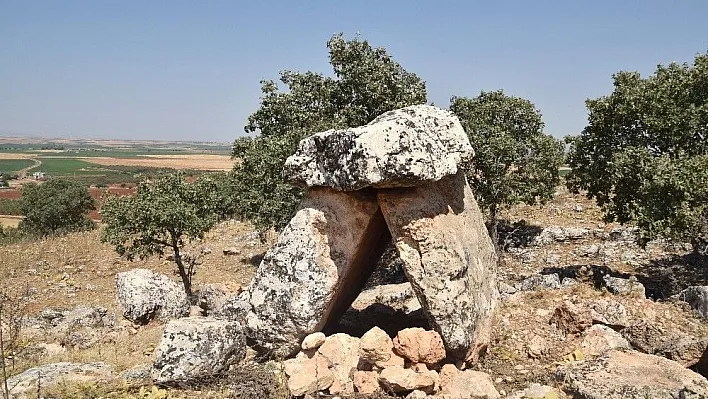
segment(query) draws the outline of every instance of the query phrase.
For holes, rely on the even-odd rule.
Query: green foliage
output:
[[[483,92],[476,98],[452,97],[450,110],[458,116],[467,133],[475,153],[471,166],[467,172],[468,179],[482,208],[489,210],[491,225],[495,226],[498,209],[522,202],[529,204],[544,203],[552,198],[556,186],[559,182],[558,170],[564,158],[562,143],[543,132],[543,124],[540,113],[531,102],[525,99],[506,95],[501,91]],[[491,234],[496,235],[495,227]]]
[[[570,144],[569,163],[573,170],[567,178],[568,187],[575,191],[586,190],[588,197],[595,198],[604,211],[606,220],[624,223],[634,221],[641,227],[640,240],[644,244],[651,239],[659,237],[691,241],[697,251],[706,252],[706,212],[700,200],[704,198],[706,177],[705,158],[708,154],[708,53],[697,55],[693,65],[673,63],[667,66],[659,65],[653,75],[643,79],[638,73],[622,71],[614,75],[614,91],[609,95],[585,102],[589,111],[589,123],[580,136],[567,140]]]
[[[0,198],[0,214],[5,215],[15,215],[17,216],[22,215],[22,209],[21,211],[20,201],[16,199]]]
[[[23,232],[40,237],[90,229],[95,228],[95,223],[85,215],[95,208],[96,204],[87,187],[78,183],[61,179],[51,179],[41,184],[27,184],[23,186],[20,205],[24,219],[20,222],[19,227]]]
[[[130,260],[137,258],[143,259],[155,254],[162,256],[166,249],[172,251],[186,292],[191,296],[191,274],[194,264],[192,259],[187,259],[181,252],[185,239],[203,238],[204,234],[220,219],[230,216],[232,203],[227,197],[230,195],[226,176],[204,176],[193,183],[186,183],[181,173],[173,173],[139,184],[135,195],[120,197],[116,196],[108,198],[101,209],[102,221],[105,225],[101,239],[113,245],[118,254],[124,255]]]
[[[312,72],[303,73],[288,71],[281,72],[280,81],[286,88],[282,91],[276,82],[270,80],[261,82],[262,97],[259,109],[251,115],[245,128],[246,133],[260,133],[257,137],[239,138],[234,143],[232,155],[237,160],[233,172],[236,192],[239,198],[238,212],[241,216],[250,220],[260,229],[281,228],[287,223],[302,196],[302,190],[286,182],[281,175],[285,159],[294,153],[299,140],[311,134],[329,129],[360,126],[369,122],[379,115],[390,110],[426,102],[425,83],[416,75],[408,72],[392,59],[385,49],[372,47],[368,42],[357,37],[348,41],[340,34],[332,37],[327,44],[334,77],[330,77]]]

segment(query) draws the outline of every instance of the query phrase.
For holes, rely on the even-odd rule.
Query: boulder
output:
[[[673,361],[657,356],[638,352],[614,349],[595,359],[574,362],[556,369],[556,379],[563,384],[563,389],[572,396],[583,399],[634,399],[693,398],[708,397],[708,382],[705,378]]]
[[[277,357],[287,357],[298,350],[304,337],[311,333],[324,330],[329,323],[335,323],[349,307],[361,290],[388,241],[388,233],[374,195],[366,192],[346,193],[327,188],[309,189],[294,217],[281,233],[276,244],[267,252],[247,290],[238,297],[238,302],[245,307],[245,326],[248,337],[253,340],[257,349]]]
[[[589,229],[572,227],[551,226],[543,229],[540,234],[533,239],[532,245],[539,246],[550,244],[554,242],[564,242],[572,240],[578,240],[592,235],[592,233]]]
[[[380,285],[367,290],[362,291],[351,306],[353,310],[362,311],[373,305],[377,304],[389,307],[395,311],[401,312],[408,315],[421,309],[421,306],[409,282],[404,283]]]
[[[313,394],[319,391],[327,389],[334,383],[334,375],[330,369],[330,362],[324,357],[316,352],[310,358],[301,351],[295,358],[287,360],[283,363],[285,373],[288,377],[287,386],[292,396],[301,396],[307,394]]]
[[[31,368],[19,374],[9,378],[7,381],[7,386],[9,390],[10,398],[19,398],[32,397],[38,391],[38,383],[43,388],[50,387],[60,382],[75,383],[99,382],[112,381],[115,377],[113,367],[105,363],[100,362],[90,363],[76,363],[62,362],[43,365],[38,367]]]
[[[652,323],[646,321],[642,321],[620,330],[622,335],[631,345],[631,346],[645,353],[659,355],[675,361],[686,367],[696,367],[695,371],[708,369],[708,359],[704,357],[704,353],[708,350],[708,337],[696,337],[678,332],[668,332],[664,329]]]
[[[229,298],[229,292],[222,284],[207,284],[198,291],[196,295],[198,304],[205,314],[209,316],[220,313],[224,305]]]
[[[415,390],[420,390],[428,393],[432,393],[438,380],[438,374],[434,371],[430,370],[422,372],[417,372],[411,369],[406,369],[400,366],[392,366],[383,370],[379,376],[379,383],[388,390],[395,393],[403,393]]]
[[[116,292],[118,301],[123,308],[123,316],[134,323],[145,324],[155,318],[164,321],[189,315],[190,304],[183,287],[166,276],[158,274],[146,269],[134,269],[116,274]]]
[[[622,335],[631,345],[633,347],[645,353],[654,354],[662,347],[666,345],[667,339],[671,338],[667,332],[661,327],[647,321],[641,321],[641,322],[628,326],[620,331]]]
[[[445,359],[446,353],[443,342],[439,334],[435,331],[427,331],[421,328],[410,328],[400,331],[394,339],[392,343],[395,353],[409,360],[413,363],[422,363],[428,365],[434,365]]]
[[[327,337],[324,343],[318,348],[317,353],[329,362],[329,368],[333,375],[333,381],[329,388],[330,394],[335,394],[350,395],[354,393],[354,388],[352,379],[359,363],[359,350],[360,348],[359,339],[342,333],[338,333]]]
[[[307,335],[303,340],[301,344],[302,351],[314,350],[318,349],[325,342],[326,338],[325,334],[321,332],[318,332]]]
[[[580,347],[583,353],[587,357],[594,357],[599,356],[611,349],[630,349],[630,344],[621,334],[604,325],[598,324],[589,328],[584,332]]]
[[[636,277],[632,276],[627,279],[606,275],[603,278],[604,285],[607,289],[610,292],[617,295],[627,295],[636,296],[642,298],[646,298],[645,293],[645,288],[643,284],[637,281]]]
[[[455,360],[476,360],[479,353],[485,349],[490,339],[492,317],[498,298],[496,271],[497,257],[480,211],[462,172],[436,182],[413,188],[385,189],[378,190],[378,200],[409,280],[433,328],[440,334],[450,357]]]
[[[341,130],[331,130],[315,134],[302,140],[295,154],[288,158],[284,167],[284,175],[294,182],[310,187],[325,186],[341,190],[357,190],[369,187],[381,188],[408,187],[439,180],[446,176],[456,174],[474,154],[466,134],[457,117],[451,112],[427,105],[416,105],[384,113],[365,126]]]
[[[241,325],[234,321],[217,320],[205,317],[190,317],[171,321],[167,324],[161,340],[155,352],[155,360],[153,366],[153,376],[157,382],[166,383],[184,380],[191,380],[216,374],[227,370],[229,366],[243,359],[246,353],[246,344]]]
[[[695,310],[705,319],[708,319],[708,286],[692,286],[685,289],[679,293],[679,298],[687,303]]]
[[[375,393],[380,390],[380,386],[378,380],[378,373],[374,371],[362,371],[356,370],[353,375],[353,382],[356,393],[357,392],[364,395],[370,395]]]

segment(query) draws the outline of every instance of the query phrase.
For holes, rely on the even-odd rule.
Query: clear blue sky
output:
[[[430,101],[447,108],[450,96],[477,96],[481,90],[503,89],[508,93],[532,100],[543,114],[547,132],[559,137],[580,131],[587,121],[584,100],[611,92],[611,74],[621,69],[652,73],[657,63],[692,62],[694,55],[708,49],[708,1],[609,1],[392,1],[156,1],[108,0],[64,1],[0,0],[0,135],[228,141],[242,134],[247,116],[257,108],[261,78],[277,78],[279,69],[306,70],[330,73],[325,43],[332,34],[342,31],[349,39],[358,32],[374,45],[386,47],[405,68],[420,75],[427,83]]]

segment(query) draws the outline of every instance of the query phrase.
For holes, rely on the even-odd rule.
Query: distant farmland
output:
[[[25,168],[32,166],[35,163],[29,159],[0,159],[0,172],[7,173],[15,173]]]

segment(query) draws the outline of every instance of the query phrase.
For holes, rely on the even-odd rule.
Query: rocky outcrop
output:
[[[679,293],[679,298],[687,303],[695,310],[705,319],[708,319],[708,286],[693,286],[687,288]]]
[[[430,321],[431,327],[441,335],[449,356],[457,360],[471,358],[489,342],[491,330],[491,317],[498,298],[496,278],[496,255],[482,218],[481,213],[463,174],[462,173],[416,188],[379,190],[378,196],[382,211],[404,265],[405,272]]]
[[[15,376],[11,377],[7,380],[7,385],[9,392],[11,398],[21,398],[30,397],[37,393],[39,383],[42,388],[50,387],[60,382],[75,383],[79,383],[109,381],[115,378],[113,367],[102,362],[90,363],[76,363],[62,362],[58,363],[49,364],[29,369]]]
[[[646,298],[644,285],[637,281],[636,277],[632,276],[627,279],[608,276],[604,276],[603,279],[604,285],[607,289],[610,292],[617,295],[633,295],[642,298]]]
[[[708,380],[696,373],[683,367],[677,363],[661,357],[633,351],[611,350],[596,359],[576,362],[558,368],[556,375],[558,381],[563,383],[564,390],[575,397],[582,399],[605,399],[692,398],[708,397]]]
[[[167,324],[160,343],[156,349],[153,367],[153,376],[157,382],[166,383],[195,379],[216,374],[226,370],[231,365],[243,359],[246,352],[246,342],[241,326],[238,322],[219,320],[203,317],[190,317],[172,321]]]
[[[146,269],[133,269],[133,270],[116,274],[116,292],[118,301],[123,308],[123,316],[134,323],[145,324],[156,318],[164,321],[189,315],[190,306],[184,288],[164,275],[158,274]]]
[[[249,306],[245,319],[245,326],[248,336],[253,339],[260,350],[278,357],[286,357],[295,352],[306,335],[324,329],[328,322],[338,320],[360,292],[376,261],[383,251],[388,233],[374,195],[362,192],[350,193],[340,192],[327,188],[311,189],[293,218],[281,233],[275,246],[268,251],[260,265],[251,284],[241,297]]]
[[[384,113],[365,126],[343,130],[331,130],[315,134],[301,141],[295,154],[286,160],[284,174],[293,181],[311,187],[326,186],[341,190],[356,190],[368,187],[382,188],[393,187],[410,187],[437,180],[457,173],[461,165],[469,160],[473,154],[468,138],[458,119],[451,112],[427,105],[416,105]]]

